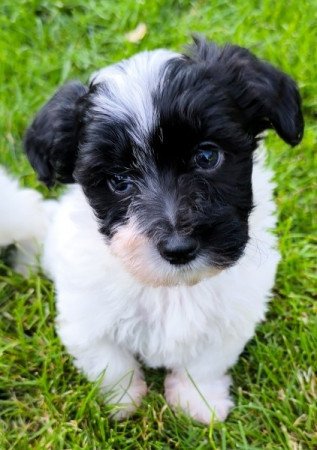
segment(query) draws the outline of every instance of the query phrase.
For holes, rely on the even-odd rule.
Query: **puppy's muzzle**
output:
[[[198,253],[199,245],[197,241],[193,237],[187,236],[182,236],[178,234],[174,234],[159,242],[157,246],[159,252],[161,256],[171,264],[176,265],[181,265],[186,264],[195,259]]]

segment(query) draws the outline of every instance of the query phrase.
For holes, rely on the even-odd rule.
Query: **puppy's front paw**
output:
[[[229,396],[230,376],[225,376],[217,380],[197,384],[185,373],[172,373],[165,378],[165,397],[167,401],[174,409],[181,408],[187,414],[196,420],[206,424],[210,424],[211,420],[215,419],[221,421],[225,420],[233,404]]]
[[[111,417],[117,420],[122,420],[132,415],[140,404],[143,398],[147,392],[147,386],[144,380],[141,376],[134,376],[130,383],[126,388],[119,383],[113,390],[114,394],[109,397],[109,403],[114,406],[114,411]]]

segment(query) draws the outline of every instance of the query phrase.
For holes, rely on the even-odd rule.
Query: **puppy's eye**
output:
[[[115,175],[111,177],[110,177],[107,182],[110,189],[114,192],[120,194],[127,194],[131,192],[133,188],[133,184],[130,178],[130,177],[123,175]]]
[[[220,166],[223,160],[223,152],[217,147],[211,143],[202,143],[198,148],[194,157],[194,161],[197,167],[204,170],[213,170]]]

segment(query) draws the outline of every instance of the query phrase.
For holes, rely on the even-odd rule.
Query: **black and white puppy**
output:
[[[271,127],[289,145],[298,145],[304,132],[298,89],[291,78],[254,56],[246,49],[231,45],[222,48],[198,38],[185,55],[163,50],[145,52],[99,71],[92,76],[89,88],[76,81],[62,87],[40,111],[26,134],[25,146],[27,154],[40,179],[48,185],[58,182],[74,184],[61,199],[45,240],[43,263],[56,285],[59,335],[80,369],[93,381],[102,376],[102,390],[113,393],[110,401],[119,405],[118,418],[131,414],[147,390],[140,365],[166,368],[165,395],[171,407],[179,407],[195,419],[208,424],[214,414],[220,421],[225,419],[232,405],[229,393],[230,378],[227,374],[265,314],[279,258],[275,238],[269,231],[275,224],[271,174],[264,166],[261,154],[254,155],[262,132]]]

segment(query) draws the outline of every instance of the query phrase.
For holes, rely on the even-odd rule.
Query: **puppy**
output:
[[[163,50],[144,52],[94,73],[88,87],[74,81],[61,88],[41,110],[26,133],[25,146],[29,160],[43,182],[50,186],[57,182],[74,184],[61,199],[45,240],[43,265],[55,283],[57,295],[57,331],[76,365],[91,380],[99,380],[109,402],[118,405],[117,418],[126,417],[133,412],[147,391],[141,365],[166,368],[165,391],[166,401],[174,408],[180,408],[196,420],[208,424],[213,417],[224,420],[233,404],[229,394],[230,378],[227,374],[265,314],[279,259],[275,238],[270,231],[275,224],[271,174],[264,166],[262,155],[256,151],[264,130],[272,127],[284,141],[293,146],[299,143],[303,134],[303,121],[298,90],[291,78],[254,56],[246,49],[231,45],[221,47],[197,38],[185,55]]]

